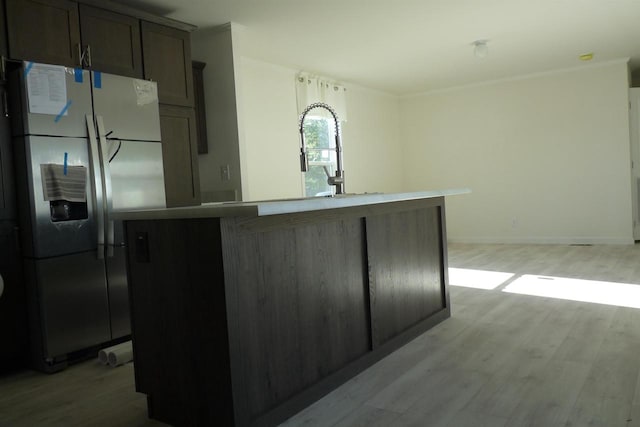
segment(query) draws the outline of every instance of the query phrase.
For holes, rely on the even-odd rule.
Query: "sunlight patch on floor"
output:
[[[457,286],[474,288],[479,289],[491,290],[496,288],[511,279],[514,275],[513,273],[488,271],[484,270],[465,269],[459,268],[449,268],[449,284],[452,286]]]
[[[523,275],[515,280],[505,287],[504,292],[526,295],[546,297],[569,300],[635,308],[640,308],[640,286],[631,284],[588,280],[534,275]]]

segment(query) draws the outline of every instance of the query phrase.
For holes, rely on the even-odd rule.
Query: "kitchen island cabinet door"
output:
[[[237,404],[240,414],[253,422],[279,405],[366,354],[370,349],[368,310],[367,270],[364,243],[364,226],[361,218],[354,216],[331,220],[319,220],[311,215],[301,214],[293,217],[283,226],[284,220],[265,217],[254,220],[245,218],[225,219],[221,221],[224,266],[230,336],[234,338],[230,354],[243,355],[232,360],[245,387]]]
[[[76,67],[80,65],[80,34],[78,8],[77,3],[69,0],[6,0],[7,29],[10,59],[25,60]]]
[[[372,215],[366,217],[367,241],[367,250],[369,261],[369,281],[371,297],[372,337],[374,347],[382,345],[391,339],[448,307],[446,288],[446,273],[442,266],[446,264],[446,243],[442,239],[443,220],[444,216],[442,206],[381,215]],[[420,240],[411,236],[421,236]]]
[[[168,207],[200,205],[200,189],[197,158],[197,135],[195,113],[194,108],[160,105],[161,137],[162,141],[166,199]]]
[[[89,49],[88,53],[89,57],[87,62],[88,68],[98,71],[137,78],[143,78],[140,30],[140,23],[136,18],[81,4],[80,9],[80,23],[82,34],[82,43],[84,48]]]
[[[190,36],[188,32],[144,21],[141,25],[144,72],[145,78],[158,82],[159,103],[193,107],[194,103],[193,94],[193,78],[191,58]]]

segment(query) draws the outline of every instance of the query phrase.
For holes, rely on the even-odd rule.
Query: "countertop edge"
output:
[[[211,203],[195,206],[168,208],[163,208],[113,212],[111,216],[115,220],[139,220],[224,217],[241,216],[251,216],[256,217],[352,207],[438,197],[471,193],[471,189],[465,188],[437,190],[397,193],[377,193],[361,194],[333,197],[317,197],[294,199],[236,202],[227,202]]]

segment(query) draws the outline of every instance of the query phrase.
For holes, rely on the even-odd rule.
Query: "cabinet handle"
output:
[[[3,104],[4,116],[8,118],[9,116],[10,118],[9,111],[8,102],[8,98],[6,90],[4,91],[3,92]]]
[[[79,65],[82,69],[83,65],[83,56],[82,48],[81,44],[78,43],[77,45],[77,49]]]
[[[6,59],[4,55],[2,55],[0,59],[1,62],[0,67],[1,77],[0,75],[1,80],[6,81]]]
[[[86,62],[88,67],[91,68],[92,66],[91,48],[90,45],[87,45],[86,50],[86,57],[87,61]]]

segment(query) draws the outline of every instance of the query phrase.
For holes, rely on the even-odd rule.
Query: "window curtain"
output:
[[[320,102],[325,103],[332,107],[336,113],[339,120],[343,122],[347,121],[346,100],[346,88],[336,82],[326,78],[310,74],[305,72],[300,72],[296,77],[296,93],[298,113],[300,116],[306,107],[313,103]],[[309,113],[311,114],[326,117],[330,117],[330,113],[324,109],[320,108],[316,108]]]

